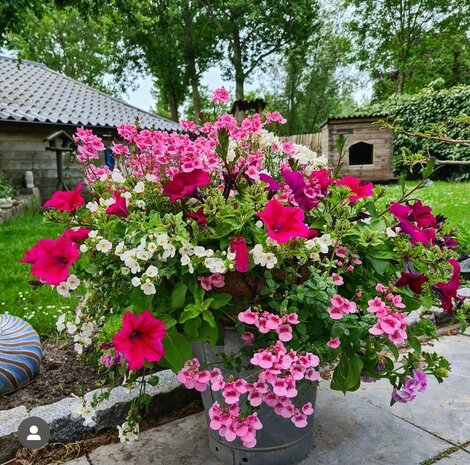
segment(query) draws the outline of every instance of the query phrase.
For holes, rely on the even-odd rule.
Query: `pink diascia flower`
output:
[[[335,293],[330,300],[331,306],[327,310],[330,317],[334,320],[338,320],[342,319],[345,314],[355,313],[357,310],[356,303],[349,300]]]
[[[349,202],[353,203],[365,197],[372,196],[373,194],[373,183],[367,183],[353,176],[346,176],[337,181],[337,186],[345,186],[349,188],[353,195],[349,196]]]
[[[200,282],[201,286],[205,291],[209,291],[213,288],[211,287],[222,288],[225,286],[225,278],[223,274],[219,273],[214,273],[214,274],[207,276],[198,276],[198,278],[197,278]]]
[[[304,222],[304,212],[299,208],[284,206],[278,201],[273,199],[266,204],[265,210],[256,215],[261,218],[267,229],[269,237],[279,243],[287,243],[291,238],[309,237],[311,231]]]
[[[195,195],[198,188],[209,184],[210,180],[208,173],[200,169],[196,169],[190,172],[182,172],[175,175],[174,178],[165,185],[162,193],[169,196],[172,204],[179,199],[187,197],[191,197]]]
[[[235,254],[235,267],[237,271],[242,272],[247,272],[249,267],[249,254],[247,245],[244,238],[240,236],[236,236],[231,240],[230,247],[230,251]]]
[[[25,252],[24,257],[20,262],[32,264],[31,273],[38,278],[50,285],[57,285],[68,279],[70,266],[79,258],[78,245],[72,241],[70,237],[62,235],[55,240],[47,238],[41,240],[34,246]]]
[[[66,211],[70,213],[74,213],[79,206],[85,205],[85,201],[83,197],[80,192],[84,187],[80,184],[72,191],[56,191],[49,200],[45,202],[44,207],[52,207],[60,211]]]
[[[122,218],[127,218],[130,213],[127,207],[126,199],[120,195],[121,194],[115,191],[113,194],[113,197],[115,201],[114,203],[108,206],[105,212],[106,215],[113,215],[118,216]]]
[[[265,125],[274,122],[281,124],[285,124],[287,121],[279,112],[275,111],[274,112],[270,112],[266,113]]]
[[[113,338],[113,343],[116,351],[125,355],[126,359],[131,370],[136,370],[143,367],[146,361],[151,362],[157,362],[164,356],[164,348],[162,342],[166,335],[166,330],[163,321],[156,319],[149,310],[145,310],[138,317],[129,311],[126,311],[123,318],[122,328]]]
[[[211,100],[214,103],[224,104],[228,103],[230,99],[230,95],[228,91],[223,87],[215,89],[212,93]]]
[[[337,337],[336,337],[329,340],[326,345],[330,348],[333,349],[337,349],[340,345],[340,339]]]

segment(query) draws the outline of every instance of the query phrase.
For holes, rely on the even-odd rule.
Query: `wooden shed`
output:
[[[27,61],[18,62],[14,59],[0,56],[0,168],[20,187],[24,187],[24,176],[26,171],[33,171],[35,185],[40,189],[42,199],[46,200],[58,188],[58,165],[59,151],[63,167],[64,178],[70,187],[80,181],[82,175],[77,164],[73,164],[70,139],[78,127],[83,126],[92,129],[109,143],[116,132],[116,125],[123,123],[134,123],[138,117],[141,127],[171,131],[180,129],[178,124],[135,107],[58,73],[41,64]]]
[[[347,152],[343,161],[344,165],[341,173],[352,175],[362,179],[374,181],[386,181],[394,179],[392,166],[393,146],[392,132],[375,123],[388,115],[373,114],[375,115],[358,115],[346,117],[330,118],[321,124],[321,153],[328,158],[333,166],[337,164],[339,155],[336,148],[336,143],[338,136],[343,135],[348,139],[345,148]]]

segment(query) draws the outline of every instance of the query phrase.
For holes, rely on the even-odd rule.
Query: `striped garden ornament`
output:
[[[30,324],[20,318],[6,314],[0,315],[0,394],[5,394],[19,389],[32,381],[38,373],[43,355],[41,342],[37,333]]]

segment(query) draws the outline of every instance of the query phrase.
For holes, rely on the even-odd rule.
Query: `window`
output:
[[[360,165],[368,165],[373,164],[373,145],[365,142],[359,142],[354,144],[349,147],[349,166]]]

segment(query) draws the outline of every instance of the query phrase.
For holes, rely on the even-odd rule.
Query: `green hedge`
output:
[[[461,115],[470,116],[470,86],[457,86],[450,89],[442,90],[434,90],[426,89],[418,94],[394,97],[381,104],[373,105],[373,111],[389,113],[399,119],[399,125],[406,130],[413,132],[427,132],[432,124],[441,124],[446,126],[444,135],[457,139],[470,139],[470,125],[458,124],[455,119]],[[446,160],[470,160],[470,147],[426,140],[410,137],[400,134],[394,134],[394,169],[398,173],[406,169],[402,164],[400,158],[401,148],[406,147],[415,153],[420,152],[427,152],[439,159]],[[439,179],[470,180],[470,166],[442,166],[433,177]]]

